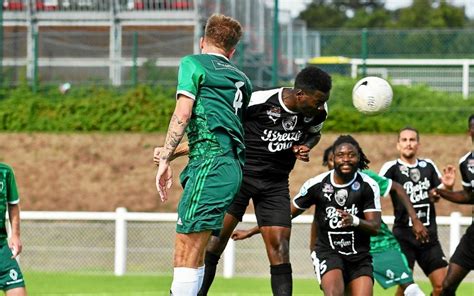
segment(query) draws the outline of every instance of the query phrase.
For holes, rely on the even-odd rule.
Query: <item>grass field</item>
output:
[[[81,296],[99,295],[100,296],[117,295],[124,296],[169,295],[169,289],[171,282],[171,277],[143,275],[116,277],[112,275],[105,275],[101,274],[93,275],[84,275],[57,273],[35,273],[29,272],[25,274],[29,295],[52,296],[60,295]],[[217,277],[209,295],[229,295],[233,296],[242,295],[271,295],[269,278],[242,278],[226,279]],[[294,295],[323,295],[315,281],[310,279],[295,279],[293,284],[294,288]],[[457,292],[457,296],[469,296],[474,295],[474,283],[462,283]],[[374,295],[378,296],[395,295],[395,288],[384,290],[376,284],[374,290]],[[420,285],[426,294],[429,295],[430,287],[428,282],[421,282]]]

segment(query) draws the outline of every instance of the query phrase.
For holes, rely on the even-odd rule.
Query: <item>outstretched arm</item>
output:
[[[436,188],[438,189],[433,189],[431,193],[435,197],[441,197],[452,202],[462,204],[474,204],[474,193],[473,191],[469,192],[465,189],[465,190],[453,192],[448,190],[442,189]]]
[[[9,246],[12,251],[12,255],[13,254],[11,258],[14,258],[19,255],[22,251],[22,243],[20,237],[20,209],[18,204],[8,204],[8,210],[12,233],[11,232],[11,237],[9,242]]]
[[[424,243],[429,241],[429,236],[428,232],[426,228],[423,224],[418,218],[410,200],[404,189],[401,184],[400,184],[392,180],[392,186],[390,192],[395,194],[403,205],[407,211],[410,218],[411,218],[413,226],[412,225],[412,230],[417,240]]]

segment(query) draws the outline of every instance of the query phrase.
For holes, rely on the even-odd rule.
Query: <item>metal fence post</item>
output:
[[[469,61],[465,60],[463,63],[463,69],[462,86],[462,90],[463,98],[466,99],[468,98],[469,94],[469,68],[470,66]]]
[[[39,71],[38,67],[39,67],[38,61],[39,57],[39,50],[38,45],[39,47],[38,37],[38,33],[37,32],[33,33],[33,44],[34,48],[33,53],[33,80],[32,89],[35,94],[38,90],[39,79],[39,75],[38,71]]]
[[[120,207],[116,209],[115,234],[115,255],[114,274],[117,276],[122,276],[126,273],[127,250],[127,226],[126,215],[127,211],[124,207]]]
[[[137,66],[138,46],[138,34],[139,33],[135,32],[133,34],[133,38],[132,57],[132,84],[135,88],[136,87],[138,83],[137,72]]]
[[[231,278],[234,276],[235,272],[235,241],[231,239],[230,239],[224,251],[224,253],[223,274],[224,278]]]
[[[367,28],[363,28],[362,30],[361,43],[361,48],[362,68],[362,77],[365,77],[367,74],[366,60],[368,57],[368,49],[367,38],[368,32]]]
[[[451,257],[453,255],[456,248],[459,243],[461,234],[461,213],[459,212],[452,212],[450,216],[450,244],[449,242],[450,248],[449,253]]]

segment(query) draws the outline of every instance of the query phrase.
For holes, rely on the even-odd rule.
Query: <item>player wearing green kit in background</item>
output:
[[[22,296],[26,295],[24,279],[18,264],[15,258],[22,252],[22,245],[20,237],[19,197],[14,174],[10,166],[0,162],[0,286],[7,296]],[[6,216],[7,210],[9,215],[9,221],[11,225],[11,235],[10,242],[7,241]]]
[[[156,185],[162,201],[167,201],[167,192],[171,185],[172,173],[170,162],[173,158],[173,154],[186,131],[189,143],[189,162],[181,175],[180,181],[184,189],[178,208],[178,216],[174,258],[174,272],[171,295],[196,295],[201,285],[204,272],[204,252],[211,233],[221,228],[225,212],[240,188],[245,152],[242,119],[250,98],[252,90],[250,80],[229,61],[242,34],[241,26],[235,19],[221,15],[212,15],[207,22],[204,36],[200,42],[202,54],[186,56],[181,60],[178,78],[177,103],[169,125],[165,143],[159,155],[159,166],[156,178]]]

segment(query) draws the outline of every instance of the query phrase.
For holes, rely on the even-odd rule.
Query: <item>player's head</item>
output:
[[[334,163],[334,169],[338,175],[346,179],[351,178],[355,174],[357,170],[367,169],[370,162],[364,153],[358,142],[350,135],[340,135],[336,140],[333,145]]]
[[[416,156],[419,145],[419,134],[418,130],[410,126],[406,126],[400,130],[398,134],[397,149],[399,152],[402,159],[412,159]]]
[[[334,168],[334,158],[333,149],[333,145],[331,145],[324,150],[323,157],[322,165],[327,167],[330,171],[331,170]]]
[[[315,115],[319,110],[324,109],[324,104],[329,98],[332,82],[330,75],[322,70],[314,66],[308,66],[300,71],[297,75],[295,79],[294,89],[297,100],[297,111],[309,116]]]
[[[232,57],[235,51],[235,48],[240,39],[242,35],[242,28],[239,22],[233,18],[229,17],[219,14],[213,14],[207,21],[205,28],[204,36],[201,40],[200,45],[204,53],[208,52],[208,48],[216,48],[223,52],[223,54],[230,58]]]
[[[473,142],[474,142],[474,114],[473,114],[469,116],[468,123],[469,133]]]

